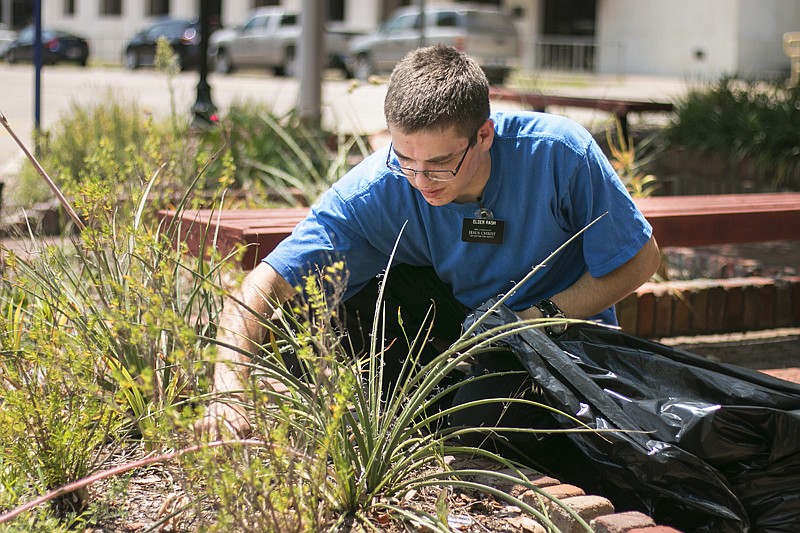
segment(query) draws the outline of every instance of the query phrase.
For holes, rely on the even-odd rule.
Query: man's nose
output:
[[[436,181],[430,178],[426,175],[424,170],[415,170],[413,176],[409,179],[414,179],[416,183],[432,183]]]

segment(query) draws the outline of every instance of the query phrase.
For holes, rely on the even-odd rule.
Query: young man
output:
[[[435,339],[446,346],[456,338],[465,315],[490,298],[506,292],[563,243],[600,216],[604,216],[505,303],[521,317],[562,316],[616,323],[613,305],[649,279],[659,264],[659,253],[649,225],[633,203],[620,180],[588,132],[569,120],[551,115],[527,112],[490,114],[489,85],[477,63],[451,47],[435,46],[413,51],[398,64],[391,75],[384,108],[392,143],[365,159],[322,196],[305,221],[249,274],[235,298],[262,314],[273,313],[269,301],[282,302],[293,297],[304,276],[335,259],[344,259],[349,279],[344,301],[350,318],[360,315],[369,332],[377,290],[377,278],[385,269],[396,242],[397,248],[387,282],[386,304],[403,310],[406,330],[411,332],[434,300],[436,306]],[[264,330],[231,298],[220,317],[218,340],[254,352],[254,339],[264,339]],[[241,353],[221,348],[213,379],[216,392],[243,390],[246,377]],[[198,427],[216,437],[220,421],[239,435],[250,431],[244,411],[223,401],[213,403]],[[481,388],[461,387],[455,403],[493,394],[504,397],[521,383],[481,381]],[[385,357],[387,368],[398,370],[407,351],[399,331],[388,330],[387,340],[398,339]],[[491,371],[514,367],[514,360],[486,360],[480,369]],[[479,424],[493,424],[494,413],[480,413]],[[355,321],[348,320],[349,331],[358,346]]]

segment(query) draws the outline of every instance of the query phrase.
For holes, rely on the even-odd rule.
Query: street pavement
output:
[[[92,105],[112,96],[122,102],[135,102],[143,112],[166,118],[170,115],[173,98],[176,112],[188,114],[197,97],[198,74],[194,72],[180,72],[170,81],[164,74],[148,69],[130,71],[120,68],[59,66],[44,68],[42,76],[40,126],[45,131],[50,128],[75,105]],[[385,88],[381,85],[364,85],[352,91],[352,84],[346,80],[325,80],[323,92],[323,121],[343,131],[361,131],[367,133],[384,128],[382,105]],[[213,102],[222,113],[234,102],[257,101],[271,107],[277,113],[286,113],[296,106],[299,83],[296,79],[276,77],[260,73],[249,73],[230,75],[219,75],[212,73],[209,77]],[[1,96],[0,110],[7,118],[15,133],[30,149],[34,127],[34,73],[31,65],[0,63]],[[23,155],[7,132],[0,127],[0,179],[14,173]]]
[[[120,101],[136,102],[143,111],[157,116],[169,117],[172,95],[177,113],[189,113],[196,99],[198,78],[197,72],[179,72],[170,82],[165,75],[150,69],[131,71],[118,67],[80,67],[61,65],[42,70],[40,127],[45,131],[50,128],[75,105],[95,104],[112,95]],[[616,98],[671,101],[685,93],[689,85],[680,79],[646,76],[619,76],[542,74],[531,81],[534,90],[556,94]],[[373,134],[386,130],[382,107],[386,88],[386,79],[366,84],[327,76],[323,85],[323,123],[337,131]],[[296,106],[299,83],[297,79],[277,77],[257,70],[227,75],[212,73],[208,77],[213,101],[222,114],[233,102],[256,101],[271,106],[277,114],[287,112]],[[0,109],[17,135],[31,148],[34,125],[34,71],[32,65],[0,63],[0,83],[2,94]],[[0,129],[0,180],[5,180],[14,174],[23,162],[23,154],[5,130]],[[559,111],[582,123],[591,129],[602,125],[609,117],[605,113],[586,110],[564,109]],[[492,103],[494,110],[518,107],[508,103]],[[637,117],[633,116],[630,122],[635,128]]]

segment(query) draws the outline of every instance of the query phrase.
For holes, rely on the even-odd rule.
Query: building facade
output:
[[[705,78],[731,74],[759,77],[788,76],[790,63],[781,46],[784,32],[800,31],[800,0],[585,0],[486,0],[482,3],[496,4],[513,17],[523,41],[521,68],[533,73],[545,70],[587,71],[608,74],[645,74]],[[94,61],[120,62],[125,42],[137,31],[156,18],[167,15],[177,17],[197,17],[201,0],[42,0],[43,25],[71,30],[89,36]],[[329,0],[329,18],[340,25],[356,31],[368,31],[380,25],[394,8],[421,0]],[[279,5],[295,10],[301,9],[304,0],[210,0],[212,12],[225,27],[242,24],[251,8],[267,5]],[[0,21],[16,27],[27,18],[24,10],[30,10],[31,1],[0,0]]]

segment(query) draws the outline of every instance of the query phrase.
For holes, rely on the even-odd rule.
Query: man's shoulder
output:
[[[512,141],[512,145],[527,140],[538,145],[559,146],[564,146],[576,152],[581,153],[585,151],[592,138],[591,134],[584,127],[570,119],[562,116],[547,113],[524,111],[517,111],[513,112],[501,112],[493,113],[492,118],[495,124],[495,135],[500,141],[507,140]]]
[[[329,190],[324,193],[317,204],[318,209],[336,211],[353,214],[360,213],[366,216],[371,216],[378,212],[383,212],[408,203],[409,199],[404,197],[411,191],[404,179],[393,174],[385,167],[386,149],[380,149],[359,163],[331,186]]]
[[[380,193],[384,188],[392,186],[391,174],[385,166],[387,148],[382,148],[368,156],[345,174],[342,178],[335,182],[331,188],[343,201],[348,202],[356,201],[360,198],[367,198]]]

